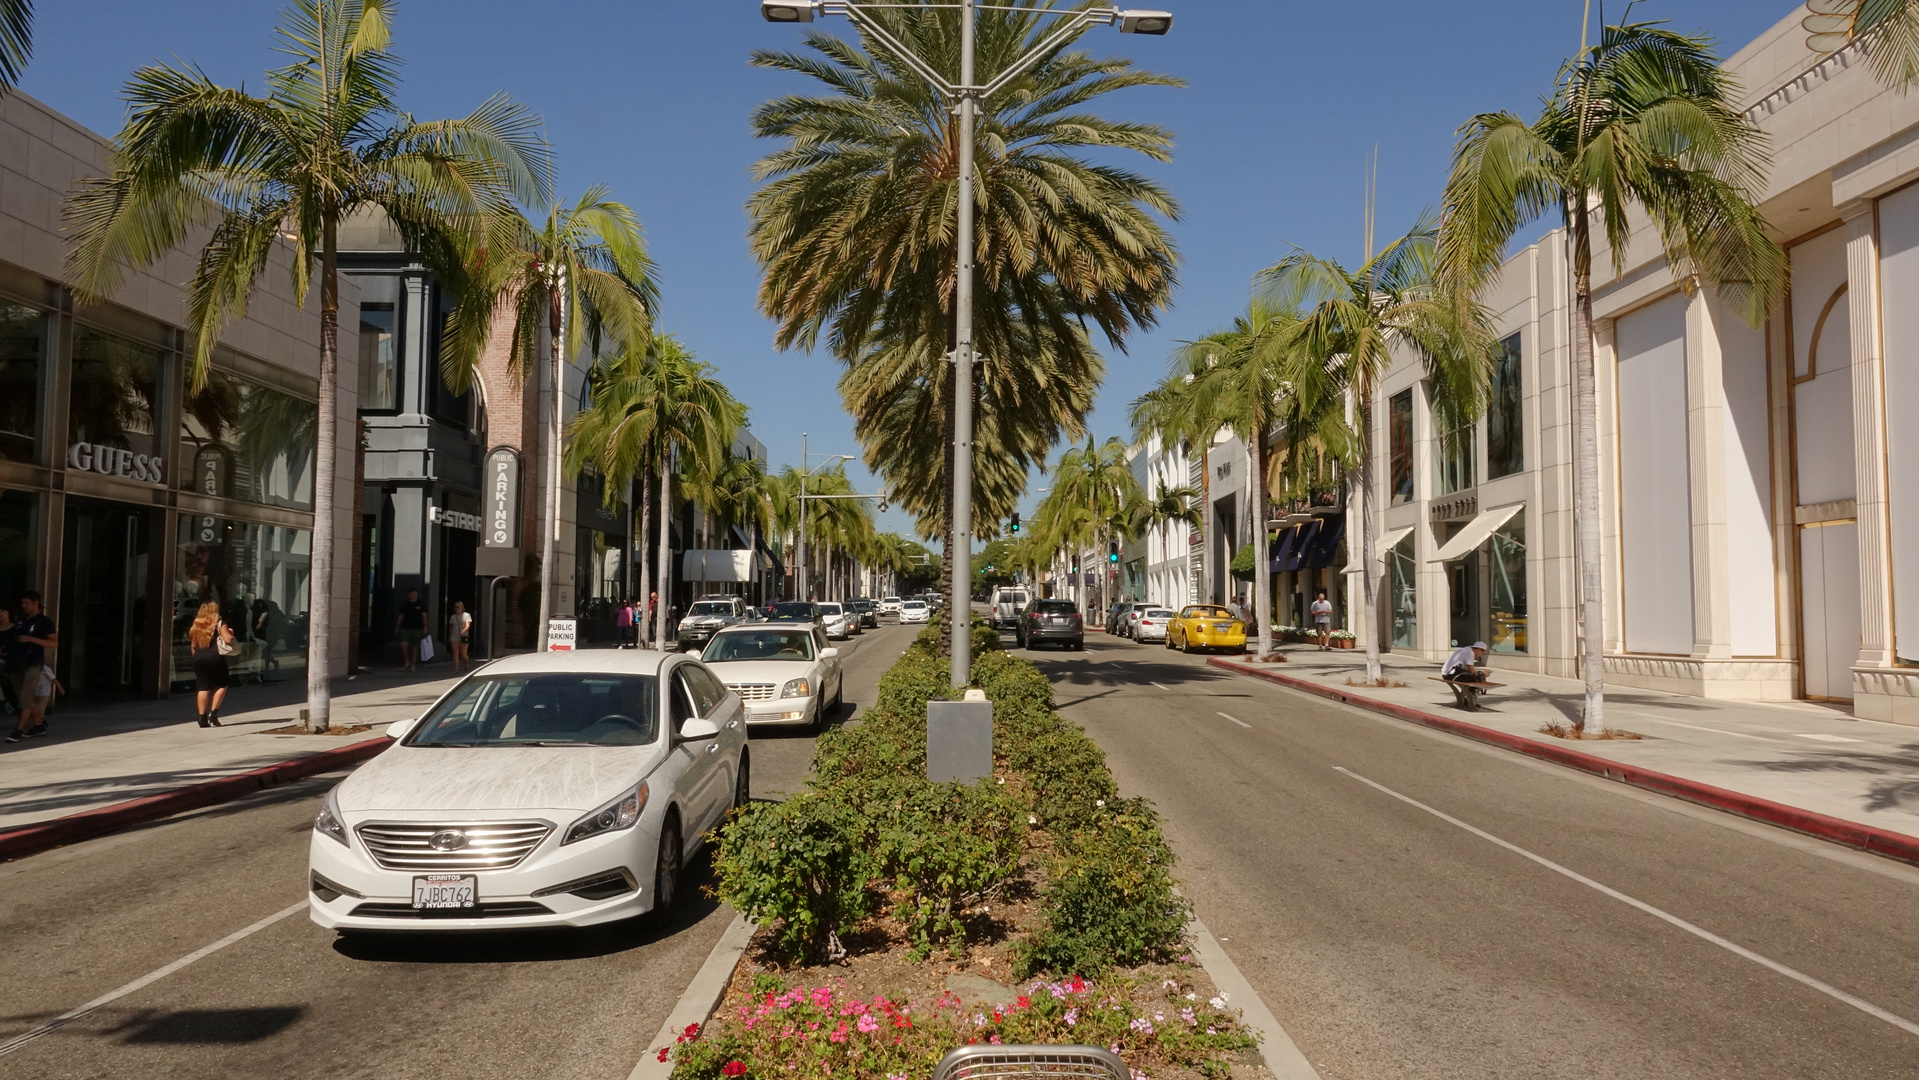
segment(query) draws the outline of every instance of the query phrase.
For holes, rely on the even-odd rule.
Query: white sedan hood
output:
[[[662,742],[629,747],[494,747],[446,748],[395,745],[360,767],[339,786],[337,798],[342,812],[457,811],[478,813],[543,809],[588,811],[603,805],[646,776],[666,751]]]
[[[818,661],[788,660],[727,661],[706,664],[726,684],[770,683],[775,685],[776,690],[790,680],[800,678],[816,678]]]

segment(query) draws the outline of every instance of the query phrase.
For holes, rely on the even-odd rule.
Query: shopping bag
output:
[[[434,653],[433,638],[429,635],[422,638],[419,649],[419,659],[422,661],[429,661],[433,659]]]

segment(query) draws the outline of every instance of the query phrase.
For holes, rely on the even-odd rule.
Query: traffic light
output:
[[[1021,527],[1020,517],[1018,513],[1014,513],[1011,517],[1010,522],[1010,534],[1019,534]]]
[[[1072,564],[1070,572],[1074,574],[1077,574],[1081,571],[1076,559]]]
[[[1117,564],[1120,560],[1119,544],[1115,541],[1109,543],[1109,554],[1108,559],[1109,563]]]

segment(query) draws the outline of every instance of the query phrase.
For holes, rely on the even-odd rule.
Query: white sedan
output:
[[[843,700],[843,680],[838,649],[829,646],[818,625],[762,624],[735,626],[716,634],[700,658],[745,704],[747,724],[796,724],[816,728],[831,716]]]
[[[916,623],[926,623],[930,621],[931,608],[925,600],[914,599],[901,602],[899,618],[901,624]]]
[[[328,792],[309,841],[310,918],[322,927],[350,931],[434,931],[592,925],[670,910],[680,898],[685,856],[750,793],[750,772],[742,703],[698,660],[673,652],[598,650],[513,656],[496,661],[457,683],[422,717],[388,727],[397,742]]]
[[[857,614],[845,605],[833,602],[823,602],[818,604],[821,624],[828,638],[841,640],[850,639],[857,631]]]
[[[1136,641],[1143,643],[1149,641],[1165,641],[1169,625],[1177,618],[1177,613],[1169,609],[1161,608],[1135,608],[1135,621],[1132,635]]]

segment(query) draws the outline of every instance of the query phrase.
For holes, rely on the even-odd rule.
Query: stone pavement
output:
[[[1282,645],[1289,662],[1265,667],[1273,673],[1336,686],[1352,696],[1373,698],[1863,824],[1919,837],[1919,727],[1855,719],[1840,707],[1808,702],[1726,702],[1613,685],[1606,692],[1608,726],[1639,733],[1643,740],[1562,740],[1539,732],[1546,723],[1571,724],[1580,715],[1585,687],[1575,680],[1499,670],[1499,656],[1490,656],[1491,680],[1505,685],[1485,698],[1479,711],[1467,712],[1454,704],[1449,688],[1427,679],[1438,672],[1438,664],[1384,656],[1386,678],[1406,683],[1404,687],[1364,688],[1365,656],[1358,650],[1319,651],[1313,646]]]
[[[387,723],[417,716],[454,682],[447,664],[428,664],[417,674],[379,668],[335,681],[331,721],[337,727],[367,723],[371,730],[351,735],[267,735],[264,731],[297,723],[305,702],[304,677],[278,683],[233,686],[228,692],[220,728],[198,728],[191,693],[167,699],[56,707],[51,716],[48,737],[0,746],[0,831],[159,793],[382,736]],[[15,719],[3,717],[9,730]]]

